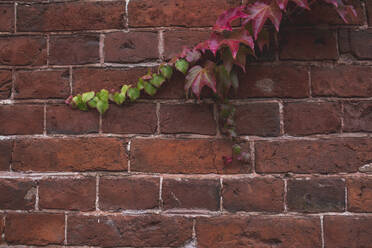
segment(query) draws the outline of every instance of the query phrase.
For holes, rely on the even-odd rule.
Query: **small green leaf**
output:
[[[89,92],[87,92],[82,94],[82,101],[85,103],[91,100],[95,96],[95,92],[93,91]]]
[[[96,108],[98,100],[98,97],[94,97],[93,99],[88,102],[88,105],[92,108]]]
[[[144,89],[147,94],[152,96],[156,94],[157,90],[156,88],[149,83],[147,82],[145,82],[144,87]]]
[[[85,102],[83,102],[82,97],[83,96],[79,94],[73,98],[73,101],[75,105],[79,110],[84,111],[88,110],[88,108]]]
[[[108,101],[109,97],[109,92],[107,90],[103,89],[98,93],[97,92],[97,97],[102,101]]]
[[[116,104],[120,105],[125,101],[126,95],[122,93],[118,93],[116,92],[113,97],[113,99]]]
[[[151,84],[158,88],[164,83],[166,79],[162,76],[157,74],[153,74],[153,76],[151,80],[150,81]]]
[[[109,106],[108,101],[106,101],[98,100],[97,105],[96,107],[99,112],[99,113],[104,114],[108,108]]]
[[[138,97],[139,99],[140,93],[140,92],[138,88],[129,88],[127,92],[127,94],[131,101],[135,101]]]
[[[189,66],[189,63],[184,59],[179,59],[175,64],[176,69],[183,73],[184,74],[186,74],[188,70]]]
[[[234,154],[238,154],[237,155],[241,154],[242,150],[241,146],[237,144],[233,145],[233,150]]]
[[[137,84],[137,88],[140,90],[144,89],[144,85],[145,81],[141,78],[140,78]]]
[[[125,95],[126,95],[127,90],[132,86],[128,85],[123,85],[121,89],[121,93]]]
[[[166,66],[162,66],[160,69],[161,74],[164,78],[169,79],[172,77],[173,71],[172,67],[168,65],[164,65]]]

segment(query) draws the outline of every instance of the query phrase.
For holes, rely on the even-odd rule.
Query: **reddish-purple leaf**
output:
[[[191,49],[184,46],[183,49],[183,50],[179,57],[181,58],[185,58],[189,63],[193,63],[198,61],[201,57],[201,56],[200,52],[196,49]]]
[[[309,6],[308,1],[306,0],[291,0],[294,2],[299,6],[306,9],[310,9]],[[289,0],[276,0],[278,5],[280,9],[285,11],[286,8]]]
[[[199,99],[203,87],[206,86],[210,88],[215,92],[216,92],[216,82],[214,72],[213,74],[214,63],[211,62],[211,63],[204,68],[198,65],[195,66],[190,69],[186,77],[185,92],[189,92],[190,87],[192,91]]]
[[[253,51],[254,49],[254,42],[252,36],[250,35],[248,30],[243,29],[242,31],[238,31],[233,33],[232,32],[229,38],[224,39],[219,42],[219,46],[227,45],[230,49],[232,53],[233,58],[235,59],[236,57],[241,43],[246,45],[252,49]]]
[[[213,29],[214,30],[219,32],[226,31],[224,30],[232,31],[232,28],[231,23],[235,20],[239,18],[245,18],[249,17],[243,12],[244,6],[240,6],[238,7],[229,9],[219,16]]]
[[[344,5],[346,6],[339,6],[341,7],[337,8],[337,11],[340,16],[344,21],[346,23],[350,23],[348,22],[352,21],[357,18],[357,13],[353,6],[349,5]]]

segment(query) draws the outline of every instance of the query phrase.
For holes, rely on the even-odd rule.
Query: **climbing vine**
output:
[[[96,108],[102,115],[108,110],[110,101],[120,106],[127,101],[136,101],[140,96],[142,92],[151,96],[155,95],[158,90],[165,82],[170,80],[175,70],[182,72],[185,76],[185,87],[186,97],[195,97],[199,99],[203,88],[208,86],[213,92],[213,98],[218,105],[219,119],[221,132],[230,138],[233,142],[233,156],[224,158],[226,164],[232,163],[233,158],[245,162],[249,160],[249,153],[245,152],[240,145],[234,122],[235,108],[229,102],[228,97],[231,89],[237,90],[239,86],[238,70],[245,70],[247,56],[255,56],[257,50],[262,51],[269,43],[269,32],[262,27],[270,20],[278,33],[284,12],[287,13],[289,0],[252,0],[245,4],[225,11],[217,20],[209,39],[189,48],[185,47],[181,53],[166,63],[160,65],[156,73],[150,72],[138,79],[136,86],[124,84],[119,91],[110,91],[103,89],[97,93],[93,91],[69,97],[66,101],[69,106],[85,111],[91,108]],[[344,4],[343,0],[318,0],[333,5],[340,16],[347,23],[358,17],[353,6]],[[290,0],[299,8],[310,10],[311,3],[306,0]],[[232,22],[240,21],[240,27],[233,27]]]

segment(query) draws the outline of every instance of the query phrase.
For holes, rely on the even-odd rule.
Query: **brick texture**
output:
[[[11,96],[12,82],[12,75],[10,70],[0,70],[0,99],[6,99],[10,97]]]
[[[1,12],[0,21],[0,31],[3,32],[10,32],[14,31],[14,17],[13,19],[14,11],[14,5],[10,4],[4,4],[0,5],[0,14]]]
[[[371,197],[372,193],[371,186],[372,182],[372,178],[370,177],[352,177],[348,179],[347,179],[348,201],[348,210],[354,212],[372,212],[372,202]]]
[[[35,208],[36,194],[36,184],[34,181],[26,179],[0,179],[0,209],[24,210],[31,210]]]
[[[0,143],[0,171],[7,171],[10,169],[10,165],[12,152],[12,141],[10,140],[1,140]]]

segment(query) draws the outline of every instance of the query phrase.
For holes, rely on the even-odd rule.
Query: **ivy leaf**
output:
[[[155,74],[153,74],[152,79],[150,81],[151,84],[158,88],[164,83],[166,79],[161,75]]]
[[[206,86],[210,88],[216,93],[216,82],[215,77],[213,71],[213,69],[215,65],[212,61],[204,68],[198,65],[195,66],[190,69],[189,72],[186,77],[185,92],[189,92],[190,87],[192,91],[198,98],[200,98],[200,94],[203,87]]]
[[[87,111],[88,109],[88,108],[85,102],[83,101],[82,96],[83,95],[78,94],[77,96],[73,97],[72,101],[73,101],[75,106],[80,110],[83,111]]]
[[[96,107],[99,113],[104,114],[107,110],[109,106],[108,101],[98,100]]]
[[[157,91],[157,90],[154,86],[147,82],[144,82],[144,89],[147,94],[151,96],[155,95]]]
[[[127,92],[127,94],[131,101],[134,101],[139,98],[140,94],[140,92],[138,88],[129,88]]]
[[[95,95],[102,101],[108,101],[109,97],[109,92],[107,90],[103,89]]]
[[[219,46],[227,45],[230,49],[232,53],[233,58],[235,59],[237,55],[240,45],[240,44],[244,44],[251,48],[253,52],[254,48],[254,42],[252,37],[249,33],[249,31],[244,29],[244,30],[239,31],[231,33],[229,37],[220,41]]]
[[[227,93],[231,86],[231,82],[229,73],[224,66],[225,65],[219,65],[218,67],[217,65],[215,69],[216,73],[216,77],[219,87],[220,85],[219,90],[222,87],[223,93]]]
[[[93,91],[89,92],[87,92],[82,94],[82,101],[86,103],[87,102],[91,100],[95,96],[95,92]]]
[[[183,74],[187,74],[185,73],[187,72],[189,67],[189,63],[184,59],[179,59],[175,64],[176,69],[183,73]]]
[[[238,6],[240,7],[232,8],[226,11],[221,15],[219,16],[213,29],[214,30],[220,32],[227,30],[228,31],[232,31],[232,28],[231,23],[235,20],[239,18],[246,18],[249,16],[243,12],[245,6]]]
[[[165,78],[169,80],[172,76],[173,74],[173,70],[171,66],[167,65],[163,66],[160,69],[161,75]]]
[[[145,82],[141,77],[137,83],[137,88],[140,90],[144,89],[144,84]]]
[[[98,100],[99,100],[98,97],[94,97],[93,99],[88,102],[88,105],[92,108],[96,108]]]
[[[340,6],[337,10],[338,13],[345,23],[350,23],[351,21],[356,20],[357,14],[357,13],[353,6],[349,5],[344,5],[346,6]]]
[[[127,85],[123,85],[121,89],[121,93],[125,95],[127,91],[131,86]]]
[[[291,0],[294,2],[299,6],[301,7],[310,10],[309,5],[307,0]],[[276,0],[278,5],[280,9],[285,11],[286,8],[289,0]]]
[[[116,92],[113,97],[113,99],[116,104],[120,105],[125,101],[126,95],[122,93],[118,93]]]

